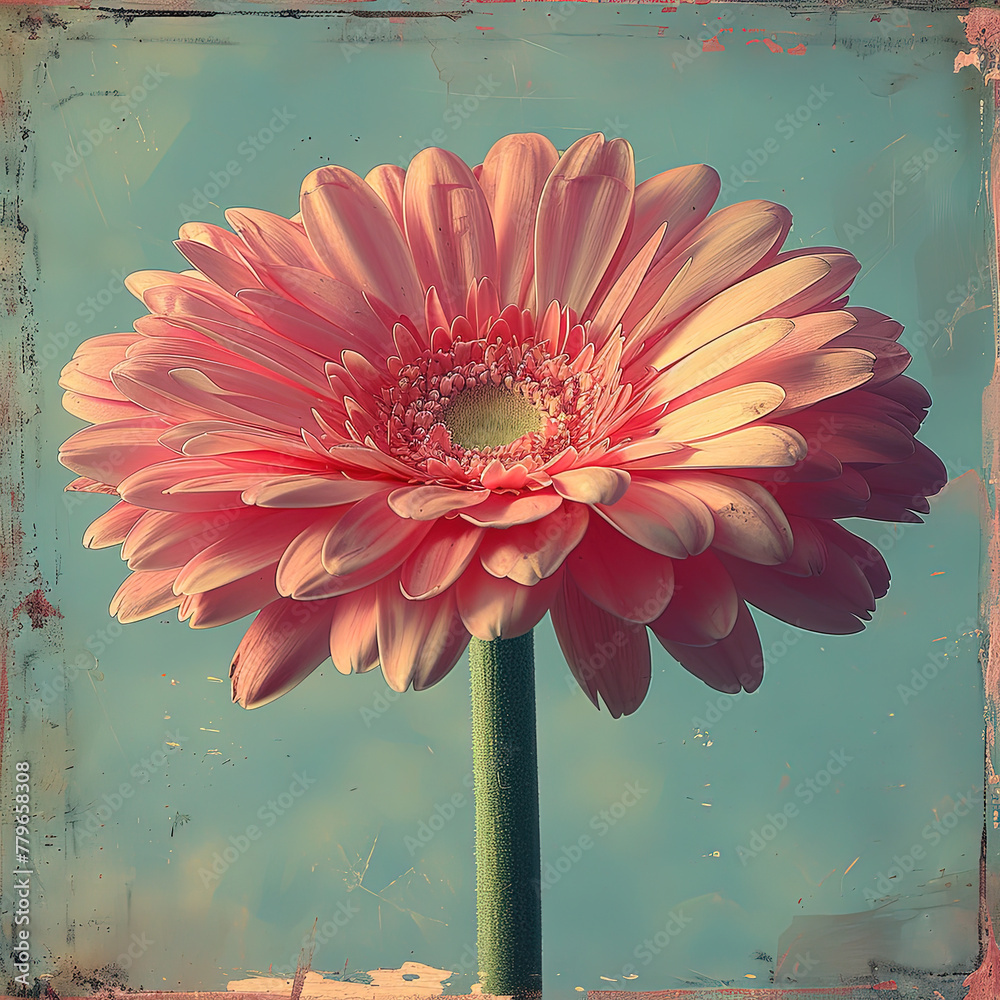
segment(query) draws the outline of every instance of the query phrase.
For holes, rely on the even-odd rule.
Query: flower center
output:
[[[541,431],[543,415],[521,395],[501,386],[472,386],[455,395],[444,408],[441,418],[451,437],[453,443],[464,449],[484,449],[507,445],[528,434]]]

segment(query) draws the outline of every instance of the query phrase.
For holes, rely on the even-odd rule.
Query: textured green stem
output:
[[[541,934],[540,851],[533,643],[531,632],[521,637],[484,641],[473,638],[470,647],[477,887],[478,954],[484,993],[524,998],[541,995]]]

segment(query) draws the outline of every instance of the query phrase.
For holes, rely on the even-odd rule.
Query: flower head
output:
[[[394,689],[427,688],[450,671],[470,640],[523,635],[549,612],[569,666],[595,705],[600,697],[615,717],[635,711],[651,679],[647,626],[678,663],[720,691],[755,690],[764,662],[748,603],[797,626],[830,634],[859,631],[889,584],[888,570],[878,550],[836,522],[848,516],[914,522],[946,479],[939,459],[913,438],[931,402],[922,385],[902,374],[909,360],[898,323],[871,309],[848,307],[846,293],[860,266],[850,253],[832,247],[781,251],[792,217],[780,204],[751,200],[710,213],[720,188],[717,172],[704,164],[672,169],[636,186],[631,145],[596,134],[580,139],[562,155],[540,134],[514,134],[499,140],[475,169],[442,149],[425,149],[406,168],[379,165],[364,180],[343,167],[320,167],[301,186],[301,213],[290,219],[248,208],[225,213],[231,228],[185,223],[176,244],[194,270],[137,272],[126,282],[149,311],[130,332],[95,337],[83,344],[62,374],[67,409],[93,423],[63,444],[61,461],[81,477],[67,488],[115,495],[119,501],[86,532],[88,547],[120,545],[131,572],[110,610],[126,623],[177,607],[193,627],[217,626],[258,611],[232,661],[233,699],[251,708],[288,691],[328,657],[344,674],[380,667]]]

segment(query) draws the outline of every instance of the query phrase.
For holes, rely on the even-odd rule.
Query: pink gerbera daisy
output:
[[[119,501],[86,532],[88,547],[119,545],[132,571],[110,605],[123,623],[177,608],[193,627],[217,626],[259,611],[232,660],[233,699],[252,708],[286,693],[329,656],[344,674],[380,667],[393,689],[427,688],[449,672],[473,636],[486,640],[526,634],[549,611],[568,664],[595,705],[600,697],[614,717],[637,710],[651,680],[648,628],[678,663],[721,692],[756,689],[764,663],[748,603],[791,624],[828,634],[859,631],[888,586],[889,572],[878,550],[836,522],[849,516],[913,522],[946,479],[940,460],[913,438],[931,401],[920,384],[902,374],[909,360],[897,323],[872,309],[848,307],[845,293],[860,268],[852,254],[836,248],[781,249],[792,223],[785,207],[757,199],[710,212],[720,190],[718,174],[707,165],[680,166],[635,186],[632,146],[595,133],[562,154],[540,134],[503,137],[475,169],[441,148],[425,149],[405,169],[383,164],[362,179],[341,166],[320,167],[301,186],[301,213],[290,219],[248,208],[226,212],[231,229],[186,223],[176,244],[195,270],[137,272],[126,283],[150,311],[128,331],[85,341],[62,374],[66,409],[93,423],[63,444],[61,461],[80,476],[69,489],[112,494]]]

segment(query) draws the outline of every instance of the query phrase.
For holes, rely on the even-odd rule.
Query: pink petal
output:
[[[606,143],[603,134],[596,133],[578,140],[562,155],[546,182],[540,198],[535,233],[535,302],[540,311],[553,300],[582,314],[613,258],[631,217],[634,186],[634,159],[631,146],[624,140],[616,139]]]
[[[415,155],[407,170],[403,195],[406,238],[423,288],[436,287],[445,314],[449,320],[463,313],[470,284],[484,277],[495,278],[497,271],[497,252],[491,216],[484,194],[468,166],[454,153],[431,147]]]
[[[764,487],[750,480],[705,473],[689,477],[671,476],[671,485],[686,490],[702,501],[712,512],[715,524],[712,546],[715,550],[729,553],[762,565],[776,565],[791,558],[793,547],[792,533],[786,517],[779,505]]]
[[[599,305],[587,309],[594,314],[589,333],[592,343],[601,344],[616,330],[665,238],[666,223],[657,229],[645,244],[639,247],[627,266],[604,296],[600,291],[595,294],[595,300],[599,300]]]
[[[671,641],[692,646],[709,646],[728,636],[735,626],[741,601],[731,577],[716,555],[709,550],[701,554],[674,562],[675,586],[670,602],[660,616],[650,623],[650,627],[661,641]]]
[[[462,490],[447,486],[407,486],[398,489],[389,494],[388,501],[390,508],[400,517],[418,520],[434,520],[454,511],[479,505],[490,496],[489,490]]]
[[[594,604],[618,618],[645,624],[659,617],[670,600],[674,589],[674,570],[672,560],[633,543],[600,518],[592,518],[585,536],[567,557],[566,566],[576,585]]]
[[[390,211],[376,193],[355,174],[343,167],[327,166],[314,171],[303,181],[300,198],[303,221],[311,243],[333,276],[359,291],[373,294],[402,315],[416,315],[423,299],[410,253],[402,234]]]
[[[322,263],[301,228],[281,216],[257,209],[247,208],[243,209],[227,209],[225,213],[226,221],[239,235],[254,258],[267,265],[288,266],[320,270]]]
[[[279,598],[274,582],[275,568],[273,564],[266,568],[211,591],[185,596],[178,613],[181,620],[187,620],[190,627],[199,629],[228,624],[259,610]]]
[[[685,490],[674,487],[669,483],[646,478],[634,477],[624,497],[611,507],[596,506],[597,512],[623,534],[642,547],[664,555],[679,559],[701,552],[711,544],[715,528],[711,512],[703,502]]]
[[[771,381],[745,383],[702,398],[676,409],[672,408],[660,422],[656,437],[672,441],[695,441],[734,430],[767,415],[780,406],[785,398],[785,390]]]
[[[248,520],[259,524],[259,512],[239,509],[210,515],[204,512],[184,513],[146,510],[124,540],[121,556],[132,570],[157,570],[172,569],[176,572],[198,553],[235,527],[242,526]]]
[[[697,442],[696,446],[668,455],[657,461],[656,468],[676,470],[737,468],[746,466],[771,467],[791,466],[806,456],[807,445],[802,433],[790,427],[764,424],[757,424],[726,433],[718,437]]]
[[[513,497],[507,494],[494,494],[488,499],[469,510],[460,511],[460,516],[471,523],[486,527],[506,528],[515,525],[536,521],[550,514],[561,506],[563,501],[558,494],[541,491]]]
[[[90,524],[83,537],[83,545],[88,548],[98,549],[120,544],[139,519],[145,512],[143,508],[120,501]]]
[[[669,340],[669,326],[745,275],[783,241],[791,224],[790,214],[782,206],[763,201],[747,201],[723,208],[711,215],[678,246],[650,269],[623,321],[627,335],[640,325],[652,336],[650,346],[657,345],[660,336]],[[683,280],[673,284],[673,279],[683,271]],[[663,346],[664,357],[672,357]]]
[[[252,309],[256,318],[299,350],[309,352],[310,356],[338,359],[343,351],[365,345],[371,358],[387,357],[390,339],[383,324],[379,321],[363,298],[341,283],[318,285],[313,278],[306,279],[301,271],[287,268],[273,272],[280,274],[283,284],[299,289],[301,295],[311,303],[312,308],[270,291],[242,291],[239,299]],[[326,316],[315,311],[322,308],[321,301],[332,302],[334,306]]]
[[[628,488],[631,478],[628,472],[614,468],[591,467],[574,469],[552,476],[552,483],[557,493],[567,499],[586,504],[615,504],[625,493]]]
[[[296,686],[329,656],[329,632],[333,610],[331,602],[314,602],[306,604],[283,598],[270,603],[259,612],[237,648],[230,670],[233,700],[248,709],[260,707],[276,699]]]
[[[124,625],[157,615],[176,607],[181,603],[182,598],[174,594],[172,587],[177,570],[166,570],[149,572],[135,572],[129,575],[116,592],[110,604],[110,613]]]
[[[718,376],[737,368],[781,340],[793,330],[794,325],[790,320],[772,319],[755,322],[737,328],[689,352],[685,346],[679,360],[675,351],[652,351],[644,355],[644,362],[658,368],[670,366],[656,381],[656,400],[669,401]]]
[[[253,485],[253,480],[262,481],[273,477],[273,472],[245,472],[237,481],[233,468],[211,459],[182,458],[153,465],[134,473],[121,482],[118,487],[121,497],[136,505],[155,510],[174,511],[205,511],[244,507],[241,497],[242,491]],[[195,489],[180,491],[174,489],[182,480]],[[207,490],[198,489],[199,476]],[[219,477],[227,477],[229,481],[225,482]]]
[[[849,287],[859,272],[861,265],[851,253],[838,248],[810,248],[790,251],[779,255],[776,264],[801,256],[821,256],[831,266],[827,275],[784,302],[770,314],[779,313],[783,316],[794,317],[811,312],[818,312],[830,307]]]
[[[766,364],[767,377],[782,386],[787,397],[774,413],[776,417],[805,408],[817,402],[861,386],[872,378],[876,358],[867,351],[849,349],[826,349]]]
[[[85,475],[117,487],[124,479],[147,466],[176,457],[173,452],[159,444],[158,437],[169,425],[161,418],[149,416],[144,418],[132,418],[99,424],[84,429],[71,436],[60,448],[59,459],[64,466],[81,475]]]
[[[265,507],[288,508],[317,508],[351,503],[384,490],[387,484],[379,481],[353,480],[338,474],[331,476],[296,475],[265,481],[252,486],[243,492],[242,498],[245,503]]]
[[[187,239],[174,240],[174,244],[193,266],[217,285],[233,295],[241,289],[262,287],[261,282],[246,263],[203,243]]]
[[[563,569],[531,586],[523,585],[505,577],[497,578],[489,574],[474,560],[455,585],[457,605],[465,627],[471,634],[487,642],[496,638],[508,638],[524,635],[538,624],[550,608],[555,595],[562,584]]]
[[[670,655],[686,669],[716,690],[735,695],[742,689],[751,692],[758,688],[763,677],[764,663],[759,637],[752,616],[744,603],[740,600],[736,624],[726,637],[708,647],[695,647],[660,638],[660,642]]]
[[[365,177],[365,181],[379,197],[389,210],[401,232],[404,226],[403,211],[403,189],[406,171],[402,166],[387,164],[375,166]]]
[[[786,316],[779,307],[802,290],[809,287],[830,273],[831,265],[821,257],[800,256],[768,268],[727,287],[676,325],[663,340],[665,346],[669,345],[669,357],[679,357],[737,328],[754,322],[769,312],[781,317]]]
[[[299,600],[317,600],[345,594],[359,588],[354,586],[350,580],[346,582],[327,573],[322,563],[322,547],[331,530],[346,514],[350,507],[325,509],[297,536],[289,543],[279,561],[276,576],[276,585],[281,595]],[[365,586],[373,581],[368,581],[358,586]]]
[[[475,555],[486,529],[464,523],[460,519],[450,520],[437,520],[428,534],[402,565],[400,573],[400,583],[404,596],[413,600],[423,600],[435,596],[448,588],[460,577]]]
[[[367,672],[378,665],[376,587],[372,585],[334,599],[329,642],[331,657],[337,670],[343,674]]]
[[[479,181],[491,212],[496,235],[498,283],[502,304],[514,303],[523,308],[532,306],[528,296],[533,292],[535,220],[543,188],[558,159],[558,153],[548,139],[538,134],[525,133],[505,136],[494,145],[485,158]]]
[[[544,518],[531,523],[489,532],[482,542],[479,553],[482,566],[494,577],[507,577],[525,586],[532,586],[555,573],[568,555],[583,537],[589,518],[587,507],[576,503],[567,503]]]
[[[99,423],[122,419],[148,416],[149,410],[131,401],[96,397],[70,391],[63,393],[62,406],[71,414],[92,423]]]
[[[399,692],[405,691],[412,682],[417,691],[431,686],[443,677],[456,663],[466,648],[470,638],[457,611],[454,593],[448,593],[420,602],[408,601],[399,591],[398,579],[388,578],[379,583],[376,589],[378,654],[384,676],[390,687]]]
[[[222,587],[278,563],[286,548],[303,529],[304,515],[255,518],[241,518],[221,539],[210,544],[188,561],[177,575],[174,585],[176,593],[195,594]]]
[[[711,166],[696,164],[670,169],[636,185],[634,200],[634,221],[628,240],[625,259],[630,259],[661,225],[666,224],[666,235],[654,259],[654,263],[668,256],[693,230],[704,222],[717,198],[721,187],[719,175]]]
[[[634,713],[645,697],[651,677],[650,649],[645,627],[614,616],[591,602],[566,573],[561,589],[551,607],[551,617],[558,641],[573,674],[595,706],[599,708],[598,695],[602,697],[610,714],[615,718]]]
[[[372,564],[398,566],[416,547],[432,528],[434,522],[418,521],[398,517],[387,504],[387,490],[369,496],[356,502],[330,532],[325,541],[322,552],[323,567],[333,576],[347,576]]]

